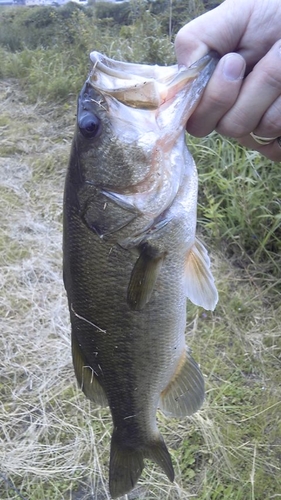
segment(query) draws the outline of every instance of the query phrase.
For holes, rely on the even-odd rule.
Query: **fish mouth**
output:
[[[219,57],[217,53],[213,51],[204,56],[189,67],[178,67],[177,65],[165,66],[138,64],[116,61],[95,51],[90,54],[90,59],[93,66],[88,78],[88,82],[97,90],[103,94],[113,97],[122,103],[130,107],[141,109],[157,109],[164,103],[175,97],[188,83],[198,79],[201,75],[205,80],[209,79],[218,61]]]

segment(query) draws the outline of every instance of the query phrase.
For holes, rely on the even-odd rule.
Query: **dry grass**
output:
[[[7,81],[0,84],[1,109],[0,128],[1,133],[0,186],[2,209],[0,215],[1,302],[0,419],[0,498],[34,500],[97,500],[108,499],[107,474],[111,420],[107,410],[94,409],[76,387],[71,361],[68,311],[62,282],[61,245],[62,194],[74,122],[75,104],[29,105],[16,82]],[[281,486],[280,355],[280,280],[257,275],[254,265],[246,270],[237,269],[218,252],[214,258],[221,303],[213,315],[193,307],[189,309],[188,340],[206,375],[208,392],[205,407],[192,418],[180,422],[159,416],[161,428],[172,454],[176,470],[176,482],[171,486],[156,466],[148,467],[136,490],[129,495],[129,499],[160,499],[261,500],[280,497]],[[276,292],[271,304],[271,289]]]

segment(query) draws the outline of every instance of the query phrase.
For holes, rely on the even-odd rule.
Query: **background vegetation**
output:
[[[0,498],[32,500],[100,500],[109,498],[107,487],[108,461],[111,421],[107,410],[95,409],[76,388],[70,354],[68,313],[61,275],[61,230],[63,185],[75,120],[76,97],[88,73],[88,55],[91,50],[98,50],[110,56],[129,61],[165,64],[174,63],[173,34],[189,19],[204,11],[204,1],[173,2],[172,32],[169,28],[169,1],[142,2],[133,0],[120,5],[99,4],[83,9],[72,3],[63,7],[7,8],[0,11],[0,172],[0,194],[2,205],[0,216],[0,281],[1,287],[0,314]],[[200,179],[198,211],[199,231],[210,251],[221,300],[213,314],[188,304],[187,340],[206,377],[207,397],[203,408],[194,417],[180,421],[164,418],[159,412],[159,423],[173,457],[177,480],[171,486],[158,468],[150,463],[136,490],[129,495],[129,499],[267,500],[280,497],[281,479],[280,357],[281,233],[280,223],[281,177],[280,166],[215,134],[201,140],[186,138],[197,162]]]

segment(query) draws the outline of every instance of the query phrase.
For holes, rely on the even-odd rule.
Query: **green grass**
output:
[[[64,179],[74,126],[76,95],[87,73],[87,52],[79,59],[80,49],[58,53],[53,49],[24,49],[14,54],[3,49],[2,81],[0,81],[1,131],[0,160],[0,195],[2,203],[0,218],[1,297],[0,302],[0,393],[0,498],[12,500],[99,500],[108,499],[108,467],[111,420],[108,410],[95,409],[76,387],[70,353],[69,321],[61,267],[62,198]],[[175,483],[171,485],[156,465],[149,463],[136,489],[128,495],[128,499],[267,500],[280,497],[281,487],[281,381],[280,360],[281,352],[280,319],[281,315],[280,228],[281,167],[215,134],[201,140],[187,138],[196,160],[200,181],[198,209],[199,232],[210,251],[220,298],[216,311],[209,313],[188,303],[187,341],[200,364],[206,380],[207,396],[203,408],[191,418],[181,420],[167,419],[159,413],[159,425],[172,455],[176,473]],[[108,54],[117,57],[124,48],[122,58],[149,59],[153,40],[146,41],[144,32],[126,28],[119,46],[104,29],[97,50],[106,45]],[[161,50],[161,44],[168,45],[165,37],[157,42]]]
[[[250,262],[253,258],[255,263],[267,264],[266,270],[278,274],[280,269],[281,239],[281,219],[280,215],[281,203],[281,191],[280,184],[276,181],[280,176],[280,166],[264,158],[256,152],[247,150],[236,144],[213,133],[207,138],[203,142],[195,139],[189,140],[193,152],[197,160],[200,182],[198,213],[199,224],[204,228],[206,234],[211,234],[212,239],[218,246],[222,240],[228,243],[228,251],[242,261]]]

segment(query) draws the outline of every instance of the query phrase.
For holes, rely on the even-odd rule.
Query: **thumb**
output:
[[[221,5],[186,24],[178,33],[175,40],[175,48],[178,64],[188,66],[196,61],[212,49],[218,52],[221,56],[229,52],[235,51],[237,45],[245,27],[246,22],[244,13],[244,19],[236,4],[231,0],[225,0]],[[235,23],[232,22],[234,17]]]
[[[199,17],[197,21],[197,19],[189,23],[182,28],[180,30],[176,36],[175,41],[175,49],[177,60],[179,65],[189,66],[202,57],[207,54],[210,49],[207,44],[196,35],[197,30],[196,26],[199,22]]]

